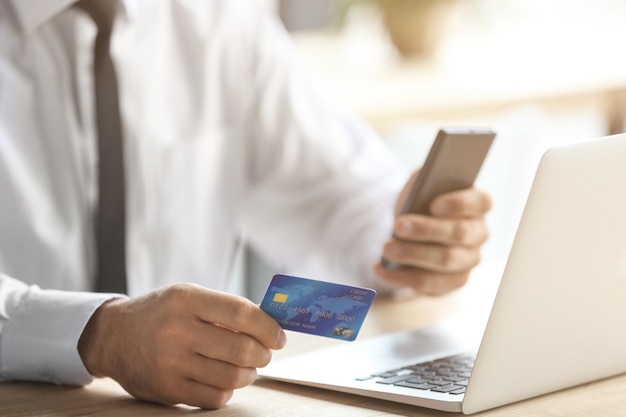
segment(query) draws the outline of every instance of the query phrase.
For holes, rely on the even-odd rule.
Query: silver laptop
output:
[[[448,411],[462,411],[469,414],[606,377],[626,372],[626,133],[550,149],[540,162],[484,333],[472,337],[456,331],[455,324],[436,325],[430,328],[385,335],[274,361],[258,373],[263,377]]]

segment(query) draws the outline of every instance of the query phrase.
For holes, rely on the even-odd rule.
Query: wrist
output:
[[[111,340],[113,327],[112,323],[116,321],[114,318],[118,309],[118,305],[125,300],[121,298],[115,298],[104,303],[96,310],[90,318],[85,327],[78,342],[78,352],[85,367],[92,376],[99,377],[109,376],[106,370],[107,353],[110,351],[106,342]]]

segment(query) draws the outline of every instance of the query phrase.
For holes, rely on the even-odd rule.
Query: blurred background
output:
[[[262,0],[284,23],[313,78],[328,99],[358,114],[371,124],[408,167],[419,167],[437,131],[441,126],[486,126],[498,131],[498,136],[477,183],[493,195],[495,206],[488,219],[492,235],[483,252],[484,259],[505,259],[508,253],[538,161],[547,147],[623,132],[626,106],[626,24],[626,3],[622,0],[568,1],[550,0]],[[252,255],[247,262],[248,275],[270,273]]]

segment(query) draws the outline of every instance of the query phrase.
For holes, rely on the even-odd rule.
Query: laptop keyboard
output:
[[[372,380],[377,383],[392,385],[455,395],[464,394],[467,386],[469,377],[474,363],[475,355],[469,354],[459,354],[427,362],[420,363],[390,370],[357,378],[360,381],[367,381]]]

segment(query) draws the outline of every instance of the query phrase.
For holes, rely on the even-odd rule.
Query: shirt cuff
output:
[[[48,290],[43,290],[33,285],[22,300],[13,316],[5,325],[0,343],[0,368],[3,377],[14,380],[24,380],[48,382],[59,384],[85,385],[94,380],[85,367],[78,352],[77,345],[84,328],[93,313],[106,301],[124,295]]]

